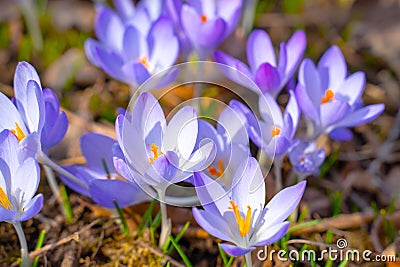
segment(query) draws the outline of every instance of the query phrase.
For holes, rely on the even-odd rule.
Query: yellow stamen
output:
[[[154,153],[153,154],[153,157],[149,158],[150,163],[152,164],[159,156],[163,154],[162,152],[159,152],[159,147],[157,145],[153,144],[151,144],[150,152]]]
[[[18,141],[20,141],[25,138],[26,135],[25,134],[22,130],[20,126],[16,121],[15,123],[16,127],[15,129],[11,129],[11,132],[17,137]]]
[[[251,225],[251,217],[252,215],[250,206],[247,206],[247,209],[246,218],[243,218],[240,214],[240,212],[238,206],[236,205],[235,204],[233,200],[230,200],[231,207],[228,208],[231,209],[232,209],[234,213],[239,230],[241,236],[244,237],[250,231]]]
[[[271,129],[271,136],[272,138],[278,135],[280,135],[281,131],[281,130],[280,128],[276,126],[272,126]]]
[[[206,23],[208,21],[208,17],[207,16],[203,14],[203,15],[200,16],[200,18],[202,22],[202,23]]]
[[[221,176],[224,172],[224,166],[222,161],[219,157],[218,162],[218,169],[214,167],[209,166],[208,169],[208,170],[212,176],[216,176],[217,177]]]
[[[150,67],[147,56],[143,56],[137,59],[137,61],[141,63],[147,70],[150,70]]]
[[[12,206],[12,204],[9,200],[6,194],[0,186],[0,206],[1,206],[8,210],[11,210]]]
[[[321,99],[321,104],[324,104],[330,102],[332,100],[334,100],[335,95],[333,91],[331,89],[327,89],[329,90],[326,90],[325,94]]]

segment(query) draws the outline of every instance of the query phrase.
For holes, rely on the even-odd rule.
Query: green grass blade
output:
[[[127,224],[124,216],[123,211],[119,206],[117,202],[114,199],[113,202],[116,208],[120,218],[121,222],[122,229],[124,234],[128,234],[129,232],[129,227],[128,229]]]
[[[137,228],[137,230],[141,233],[142,233],[145,227],[148,223],[151,218],[154,208],[155,205],[157,201],[154,199],[153,199],[150,204],[148,208],[144,214],[142,219]]]
[[[36,244],[35,249],[36,250],[40,249],[43,245],[45,236],[47,231],[43,230],[41,231]],[[37,256],[34,260],[32,264],[32,267],[37,267],[37,266],[39,262],[39,258],[41,257]]]
[[[68,223],[71,224],[74,222],[72,209],[71,206],[69,199],[68,194],[66,190],[65,186],[61,185],[60,188],[60,193],[63,199],[63,203],[66,217]]]
[[[177,242],[175,240],[171,234],[169,234],[169,238],[173,246],[174,246],[178,253],[179,254],[186,265],[188,267],[192,267],[192,265],[188,258]]]
[[[179,242],[188,228],[190,224],[189,220],[188,222],[185,223],[185,224],[179,233],[176,235],[175,240],[177,242]],[[168,250],[167,255],[170,255],[172,252],[174,248],[173,246],[170,246]],[[167,241],[167,244],[169,244],[169,241]],[[166,249],[168,247],[167,245]]]

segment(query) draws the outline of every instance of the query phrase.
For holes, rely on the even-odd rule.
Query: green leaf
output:
[[[114,199],[113,202],[119,215],[121,222],[122,229],[124,234],[128,234],[129,232],[129,227],[128,229],[126,221],[124,217],[123,211],[119,206],[118,204]]]
[[[41,231],[36,244],[35,249],[36,250],[40,249],[43,245],[45,236],[47,231],[43,230]],[[39,258],[41,257],[37,256],[34,260],[32,264],[32,267],[37,267],[37,266],[39,262]]]
[[[192,265],[188,258],[184,252],[176,241],[171,234],[169,234],[169,238],[173,246],[174,246],[178,253],[179,254],[186,265],[188,267],[192,267]]]

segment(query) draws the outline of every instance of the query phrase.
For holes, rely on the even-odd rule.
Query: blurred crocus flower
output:
[[[41,150],[46,152],[53,146],[59,143],[64,136],[68,126],[68,121],[65,113],[60,111],[59,103],[55,94],[49,89],[42,90],[40,80],[34,67],[26,62],[20,62],[17,67],[14,78],[14,87],[15,97],[12,101],[0,92],[0,130],[9,129],[17,138],[21,143],[22,147],[30,151],[33,157]]]
[[[361,98],[365,85],[365,74],[362,72],[357,72],[348,76],[348,72],[345,60],[339,48],[335,46],[330,47],[321,58],[317,66],[309,59],[305,59],[300,66],[299,75],[299,83],[296,89],[296,95],[303,114],[313,123],[313,139],[324,133],[328,133],[330,137],[336,140],[343,141],[351,139],[354,134],[347,128],[367,123],[373,120],[383,112],[384,108],[384,104],[376,104],[363,107]]]
[[[276,60],[275,51],[269,36],[264,30],[254,30],[250,35],[247,44],[247,58],[249,67],[242,62],[220,51],[215,52],[214,55],[216,62],[229,66],[232,69],[221,69],[228,78],[250,89],[255,90],[253,85],[249,83],[253,81],[264,94],[267,93],[275,98],[293,75],[299,65],[304,53],[306,45],[306,37],[303,31],[298,31],[294,33],[287,43],[283,42],[280,45],[280,50],[279,61]]]
[[[289,221],[284,221],[297,206],[303,194],[306,185],[305,181],[301,182],[294,186],[289,187],[281,191],[274,196],[269,203],[265,206],[265,184],[264,179],[257,161],[253,157],[243,161],[243,162],[233,178],[232,187],[231,191],[227,191],[219,184],[203,173],[195,173],[195,181],[197,194],[204,210],[193,208],[193,215],[198,224],[209,233],[217,238],[224,240],[233,244],[224,243],[220,245],[226,252],[234,256],[240,256],[248,253],[260,246],[273,243],[281,239],[286,233],[289,227]]]
[[[243,104],[235,100],[231,101],[230,106],[241,112],[246,119],[246,125],[248,133],[251,139],[259,148],[263,149],[268,156],[280,158],[287,152],[295,135],[300,117],[300,112],[294,92],[290,90],[290,98],[283,115],[279,106],[272,96],[268,94],[261,95],[259,98],[259,110],[262,120],[258,120],[250,109]]]
[[[141,14],[147,14],[146,9],[136,10],[133,17],[128,19],[123,19],[111,9],[103,5],[97,6],[97,14],[95,24],[95,30],[98,40],[90,39],[86,40],[85,45],[85,52],[92,64],[102,69],[108,74],[114,78],[135,87],[137,87],[149,79],[151,75],[155,74],[167,69],[176,62],[179,51],[179,43],[177,38],[174,33],[172,22],[166,17],[161,17],[154,21]],[[175,75],[164,72],[157,85],[162,86],[174,79]]]
[[[203,169],[211,163],[210,154],[214,153],[215,148],[211,142],[207,142],[195,151],[195,146],[198,133],[198,122],[195,110],[191,106],[184,107],[177,112],[171,119],[167,125],[165,117],[161,107],[157,100],[148,91],[140,94],[136,101],[132,113],[128,112],[124,115],[119,115],[116,124],[117,139],[125,157],[128,166],[133,174],[135,173],[139,174],[140,184],[145,183],[150,185],[159,193],[164,192],[169,185],[186,179],[196,171]]]
[[[94,202],[104,207],[111,208],[115,208],[115,200],[119,207],[123,207],[140,203],[150,199],[135,182],[129,172],[119,173],[114,166],[113,154],[116,154],[119,160],[120,150],[116,141],[109,137],[95,133],[87,133],[81,137],[81,151],[86,160],[86,165],[71,165],[64,168],[81,180],[86,187],[83,186],[61,176],[65,184],[75,191],[81,194],[86,195],[92,198]]]
[[[210,123],[203,120],[199,120],[199,130],[197,138],[196,147],[200,147],[201,143],[210,140],[215,144],[216,150],[215,160],[203,171],[208,175],[222,184],[225,188],[229,188],[231,185],[232,179],[238,167],[243,160],[248,158],[250,154],[249,147],[249,138],[244,123],[240,118],[240,114],[236,113],[232,107],[227,106],[223,111],[218,119],[216,130]]]
[[[288,156],[293,168],[297,173],[307,175],[315,175],[319,173],[320,167],[323,163],[325,159],[326,155],[324,150],[317,147],[315,141],[308,142],[303,140],[298,139],[294,141],[290,149],[289,148]]]
[[[35,196],[40,180],[40,173],[38,164],[35,159],[24,152],[15,134],[8,130],[3,130],[0,134],[0,221],[6,221],[11,223],[23,221],[30,219],[40,211],[43,205],[43,197],[41,193]]]
[[[191,0],[184,4],[181,9],[181,20],[182,26],[198,55],[200,60],[206,60],[207,58],[235,28],[240,17],[241,12],[242,0]]]

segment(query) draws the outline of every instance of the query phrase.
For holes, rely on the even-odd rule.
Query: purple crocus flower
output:
[[[191,0],[184,4],[181,11],[181,20],[182,26],[198,55],[200,60],[206,60],[209,55],[235,28],[240,17],[242,2],[242,0]]]
[[[78,193],[89,196],[98,204],[104,207],[111,208],[115,207],[114,200],[121,207],[137,204],[149,200],[149,198],[136,183],[129,172],[119,173],[114,166],[113,154],[117,154],[119,162],[119,147],[115,140],[109,137],[95,133],[87,133],[81,137],[81,151],[86,160],[86,165],[73,165],[65,166],[66,169],[80,179],[87,187],[76,184],[72,181],[61,176],[65,184]]]
[[[326,155],[324,150],[317,148],[315,141],[308,142],[303,140],[297,139],[293,143],[290,149],[289,148],[288,156],[293,168],[297,173],[307,175],[315,175],[319,173],[320,167],[323,163],[325,159]]]
[[[217,62],[228,66],[232,69],[223,68],[222,70],[228,78],[250,89],[255,90],[251,82],[252,81],[258,86],[262,93],[267,93],[275,98],[293,75],[299,65],[304,53],[306,45],[306,37],[303,31],[296,31],[292,36],[287,43],[282,42],[280,45],[280,53],[278,63],[275,57],[275,51],[269,36],[264,30],[254,30],[250,35],[247,44],[247,57],[250,68],[240,61],[220,51],[215,52],[214,57]]]
[[[201,143],[207,140],[212,140],[216,148],[216,153],[214,161],[204,170],[206,174],[220,182],[225,188],[230,188],[233,176],[236,170],[243,160],[249,157],[250,153],[248,145],[249,139],[244,123],[240,118],[240,114],[236,113],[232,107],[227,106],[223,111],[218,119],[216,130],[210,123],[203,120],[199,120],[199,130],[197,138],[196,147],[200,147]]]
[[[131,171],[140,175],[140,184],[145,183],[149,184],[157,191],[164,190],[171,184],[187,179],[193,172],[204,168],[211,163],[209,156],[214,151],[214,146],[209,141],[198,149],[194,151],[198,132],[198,123],[195,110],[191,106],[184,107],[176,113],[167,125],[164,114],[157,100],[148,91],[140,94],[136,101],[132,113],[128,112],[124,115],[119,115],[117,119],[116,126],[117,138],[126,160],[126,162]]]
[[[16,136],[10,130],[3,130],[0,134],[0,221],[6,221],[11,223],[23,221],[30,219],[40,211],[43,205],[43,197],[41,193],[35,196],[40,180],[40,172],[38,164],[34,158],[28,156],[23,150]]]
[[[209,233],[217,238],[224,240],[233,244],[224,243],[220,245],[228,254],[235,256],[240,256],[248,253],[260,246],[270,244],[275,242],[282,238],[286,233],[289,227],[289,221],[284,221],[297,206],[303,194],[306,185],[305,181],[301,182],[294,186],[289,187],[281,191],[271,199],[271,200],[265,207],[265,184],[264,179],[257,161],[253,158],[249,158],[249,160],[245,161],[237,171],[233,179],[231,192],[227,191],[220,185],[203,173],[195,173],[195,178],[196,190],[200,201],[204,210],[193,207],[193,215],[198,224]]]
[[[296,98],[293,91],[290,91],[290,98],[283,116],[279,106],[272,96],[265,94],[259,97],[259,110],[262,120],[258,120],[250,109],[243,104],[235,100],[231,101],[230,106],[232,106],[242,113],[244,118],[246,118],[246,126],[251,140],[260,148],[264,150],[267,155],[271,157],[275,156],[280,158],[286,153],[290,146],[296,132],[300,116],[300,111],[297,104]]]
[[[142,15],[148,9],[144,9],[140,12],[133,12],[136,14],[129,21],[125,21],[111,9],[105,6],[101,5],[97,7],[97,14],[95,24],[95,31],[99,40],[89,39],[85,42],[85,52],[92,64],[102,69],[108,74],[114,78],[135,87],[137,87],[146,81],[153,75],[165,70],[175,63],[179,52],[179,45],[178,40],[174,33],[172,22],[167,17],[160,17],[154,22]],[[157,86],[161,86],[168,83],[176,77],[174,73],[167,72],[162,74],[158,82]]]
[[[0,92],[0,111],[1,117],[0,130],[9,129],[17,137],[21,144],[25,149],[30,151],[31,155],[34,156],[41,150],[46,153],[52,147],[60,142],[65,135],[68,125],[68,121],[65,113],[60,111],[59,103],[55,94],[49,89],[42,90],[40,80],[34,67],[26,62],[20,62],[17,67],[14,78],[14,87],[15,97],[12,101]]]
[[[313,138],[327,132],[331,138],[341,141],[352,139],[352,133],[348,128],[367,123],[373,120],[383,112],[384,108],[384,104],[378,104],[361,107],[362,102],[361,98],[365,85],[365,74],[362,72],[357,72],[349,76],[345,60],[339,48],[335,46],[330,47],[321,58],[317,66],[309,59],[305,59],[300,66],[299,75],[299,83],[296,89],[296,95],[301,109],[305,116],[313,123],[314,131]]]

